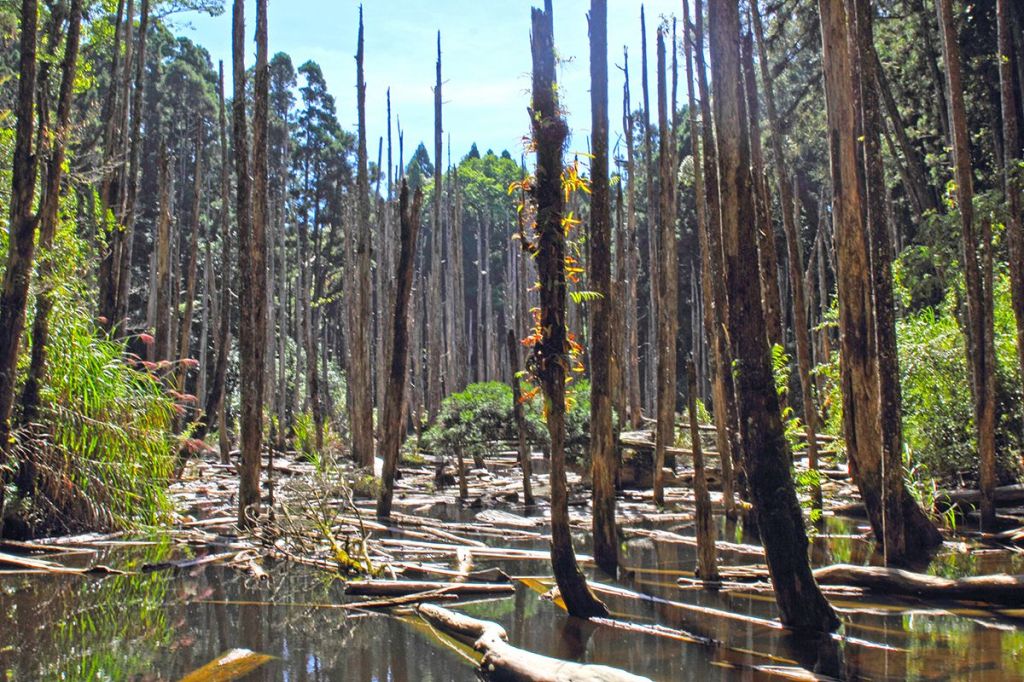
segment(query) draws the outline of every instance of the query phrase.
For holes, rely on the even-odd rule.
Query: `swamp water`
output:
[[[343,584],[320,570],[283,562],[266,566],[270,580],[258,580],[238,570],[215,564],[124,575],[0,574],[0,680],[177,680],[233,648],[247,649],[272,657],[242,680],[345,680],[381,682],[475,680],[475,662],[470,651],[433,631],[417,617],[339,609],[337,605],[354,600],[343,594]],[[872,596],[830,596],[845,624],[838,636],[817,641],[797,638],[774,626],[775,608],[771,594],[712,593],[679,588],[676,578],[692,574],[695,548],[655,537],[631,537],[624,546],[625,577],[600,593],[617,619],[648,628],[642,633],[572,620],[540,593],[545,588],[536,581],[520,582],[513,597],[455,602],[444,605],[503,625],[515,646],[559,658],[607,664],[658,680],[727,680],[806,679],[809,671],[839,679],[892,680],[1024,680],[1024,612],[879,599]],[[163,540],[94,552],[47,557],[71,565],[102,564],[130,572],[145,564],[184,558],[182,548]],[[994,571],[1022,572],[1020,557],[1004,552],[961,549],[937,557],[928,570],[946,575]],[[829,534],[814,542],[814,563],[865,562],[870,548],[849,523],[830,520]],[[514,576],[547,576],[550,568],[544,560],[476,560],[474,569],[497,566]],[[753,565],[762,561],[739,550],[722,553],[723,565]],[[505,547],[546,549],[544,540],[481,539]],[[638,523],[634,525],[689,534],[689,523]],[[721,537],[737,543],[750,543],[740,528],[729,526]],[[434,510],[454,521],[472,519],[472,513],[449,509]]]

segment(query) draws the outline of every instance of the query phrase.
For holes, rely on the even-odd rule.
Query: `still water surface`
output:
[[[274,657],[245,680],[423,682],[477,679],[472,661],[413,617],[338,610],[335,605],[346,602],[342,583],[316,570],[291,564],[269,565],[270,581],[259,581],[230,568],[213,564],[184,570],[108,576],[0,575],[0,672],[5,680],[176,680],[232,648],[245,648]],[[672,639],[596,626],[571,619],[532,589],[520,584],[514,597],[473,602],[453,607],[502,624],[516,646],[560,658],[608,664],[659,680],[778,680],[810,670],[839,679],[890,680],[1024,680],[1024,612],[990,610],[958,604],[939,605],[861,597],[832,598],[845,623],[839,637],[816,641],[800,640],[763,622],[776,617],[772,596],[688,591],[678,588],[676,578],[693,570],[695,557],[691,546],[636,537],[626,543],[624,563],[632,569],[617,586],[650,596],[646,599],[602,594],[617,619],[671,628]],[[951,575],[1003,570],[1022,573],[1021,561],[1008,553],[979,551],[941,553],[926,570]],[[148,545],[59,558],[68,563],[97,562],[125,570],[181,556],[181,549],[159,540]],[[851,523],[833,521],[826,531],[843,537],[816,540],[813,553],[815,563],[870,562],[870,544],[850,536]],[[478,562],[475,569],[497,565],[512,575],[546,575],[549,565],[539,561]],[[701,613],[686,606],[725,610],[749,618],[748,622]],[[757,564],[757,557],[725,553],[723,564]],[[751,543],[741,528],[721,528],[728,540]],[[508,546],[544,548],[542,540],[502,543]],[[692,535],[686,524],[660,524],[661,528]]]

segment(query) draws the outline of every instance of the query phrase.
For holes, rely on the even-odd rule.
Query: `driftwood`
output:
[[[606,666],[565,661],[522,650],[509,644],[505,629],[493,622],[479,620],[432,604],[421,604],[416,610],[423,619],[438,630],[470,645],[484,654],[479,670],[486,679],[514,682],[641,682],[649,679]]]
[[[931,598],[978,601],[1007,606],[1024,606],[1024,576],[1000,574],[974,576],[957,579],[944,578],[891,568],[838,564],[821,568],[814,571],[815,580],[824,585],[839,585],[859,587],[875,592]]]
[[[445,593],[461,595],[472,594],[512,594],[515,590],[514,585],[503,583],[452,583],[421,581],[384,580],[373,580],[369,581],[353,581],[346,584],[345,593],[352,595],[383,596],[398,596],[444,589]]]

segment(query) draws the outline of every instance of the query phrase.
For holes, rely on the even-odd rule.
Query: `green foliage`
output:
[[[422,449],[443,454],[451,454],[459,446],[467,456],[482,456],[493,452],[495,441],[515,441],[518,437],[513,410],[512,390],[508,385],[496,382],[470,384],[464,391],[445,397],[435,422],[422,436]],[[572,458],[581,459],[585,453],[589,429],[590,399],[589,383],[583,379],[572,383],[573,390],[566,415],[566,451]],[[532,443],[545,446],[550,442],[541,412],[541,398],[537,397],[524,401],[528,440]]]
[[[905,441],[915,461],[924,465],[930,473],[943,479],[976,478],[978,463],[974,435],[972,402],[963,331],[958,320],[962,284],[958,282],[946,292],[942,305],[906,315],[898,324],[898,333],[903,399]],[[1009,457],[1020,448],[1021,399],[1019,381],[1017,377],[1014,322],[1010,301],[1008,276],[999,271],[995,277],[994,312],[997,369],[996,384],[998,469],[1004,476],[1013,472],[1020,466]]]
[[[40,256],[52,260],[53,278],[35,284],[49,288],[55,304],[50,319],[47,372],[41,392],[42,423],[19,435],[14,453],[23,466],[20,481],[25,490],[13,489],[11,514],[19,516],[33,532],[59,532],[118,529],[162,523],[171,509],[165,490],[174,468],[179,443],[172,430],[174,419],[182,409],[177,401],[191,398],[167,391],[163,375],[171,367],[142,362],[127,351],[126,342],[109,339],[96,327],[89,310],[93,303],[84,275],[91,255],[84,241],[77,236],[70,201],[65,201],[53,251]],[[27,354],[22,354],[19,376],[23,377],[27,368]],[[6,260],[6,239],[0,245],[0,259]]]

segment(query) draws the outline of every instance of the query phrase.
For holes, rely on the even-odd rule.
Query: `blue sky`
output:
[[[522,138],[528,132],[530,8],[543,0],[367,0],[364,4],[366,55],[368,146],[375,159],[379,137],[386,134],[385,89],[391,87],[392,113],[400,117],[404,132],[406,160],[420,140],[433,152],[433,91],[437,29],[442,29],[443,88],[445,141],[450,132],[453,159],[461,158],[475,141],[482,151],[508,149],[516,158],[522,152]],[[354,0],[269,0],[269,41],[271,54],[282,50],[290,54],[296,66],[309,59],[319,62],[337,103],[339,121],[354,132],[356,119],[355,96],[355,55],[359,3]],[[588,23],[589,0],[554,0],[555,42],[563,63],[558,77],[573,134],[568,151],[585,151],[590,128]],[[609,0],[610,102],[612,145],[622,125],[622,45],[629,45],[633,107],[640,101],[640,1]],[[199,14],[179,15],[174,20],[179,30],[210,50],[213,60],[223,59],[230,75],[230,1],[226,13],[214,18]],[[681,14],[681,0],[650,0],[646,3],[652,106],[654,96],[655,30],[661,17]],[[255,4],[247,1],[247,30],[252,36]],[[686,101],[681,72],[679,99]],[[255,49],[250,47],[246,64],[252,64]],[[397,158],[397,133],[393,141]]]

